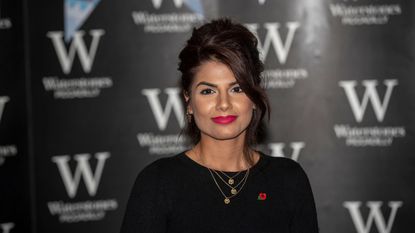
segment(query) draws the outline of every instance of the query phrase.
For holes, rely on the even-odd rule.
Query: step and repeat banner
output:
[[[24,62],[22,14],[22,3],[18,1],[0,1],[0,233],[19,232],[29,232],[30,228],[30,197],[29,192],[31,188],[29,181],[29,169],[28,138],[26,94],[26,83],[24,75]]]
[[[266,68],[263,74],[272,107],[271,119],[267,124],[267,135],[258,148],[271,155],[287,157],[299,162],[308,174],[315,196],[321,233],[410,233],[415,213],[415,135],[415,60],[415,2],[394,0],[145,0],[43,0],[25,2],[24,8],[16,3],[18,20],[24,19],[24,44],[21,23],[16,33],[13,21],[0,4],[1,66],[0,107],[0,183],[1,187],[0,233],[17,232],[61,233],[86,232],[115,233],[119,230],[130,190],[136,176],[144,167],[156,159],[173,155],[189,148],[186,139],[180,132],[184,126],[184,113],[179,91],[178,53],[190,36],[192,28],[217,17],[229,17],[247,26],[259,39],[259,49]],[[18,219],[31,219],[31,223],[18,227]]]

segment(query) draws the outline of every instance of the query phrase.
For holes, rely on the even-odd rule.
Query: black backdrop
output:
[[[321,232],[396,233],[409,233],[415,212],[414,164],[415,92],[411,91],[415,86],[414,75],[415,7],[413,1],[383,0],[292,0],[288,1],[254,0],[153,0],[131,1],[90,0],[24,1],[0,0],[0,160],[0,232],[113,232],[118,232],[131,185],[140,170],[154,160],[174,154],[187,148],[185,138],[177,136],[183,126],[183,114],[178,88],[177,56],[194,26],[221,16],[230,17],[244,24],[258,36],[265,69],[264,76],[273,111],[267,127],[268,135],[259,147],[271,156],[285,156],[298,161],[308,173],[315,196]]]

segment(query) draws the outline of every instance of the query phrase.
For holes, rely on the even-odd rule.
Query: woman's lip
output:
[[[223,116],[213,117],[212,119],[215,123],[220,124],[228,124],[236,120],[237,116],[235,115],[226,115],[228,116]]]

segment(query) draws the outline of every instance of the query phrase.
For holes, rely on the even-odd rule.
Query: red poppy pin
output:
[[[267,196],[267,194],[265,193],[261,193],[263,192],[259,193],[257,200],[266,200]]]

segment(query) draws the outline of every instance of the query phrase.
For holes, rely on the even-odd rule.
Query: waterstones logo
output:
[[[165,88],[163,92],[168,97],[164,105],[160,100],[161,89],[155,88],[151,89],[143,89],[141,92],[146,98],[154,118],[159,131],[165,131],[173,115],[179,127],[182,128],[185,126],[184,117],[184,109],[180,97],[180,90],[177,88]],[[156,155],[177,153],[186,149],[187,148],[187,144],[185,136],[181,136],[178,134],[156,134],[152,132],[141,132],[137,134],[137,139],[141,147],[149,147],[149,154],[154,154]]]
[[[7,222],[9,223],[0,223],[0,227],[1,231],[0,233],[10,233],[13,231],[11,231],[15,226],[15,224],[11,222]]]
[[[69,155],[56,156],[52,157],[52,160],[57,166],[68,195],[70,198],[74,198],[76,196],[78,188],[81,178],[83,178],[85,184],[89,195],[94,197],[96,194],[106,161],[111,155],[107,152],[100,152],[95,154],[95,157],[98,162],[94,173],[93,173],[89,162],[90,158],[90,154],[78,154],[74,156],[74,160],[78,163],[74,172],[73,175],[68,164],[71,159]]]
[[[64,34],[62,31],[48,32],[46,37],[50,38],[54,47],[62,69],[64,74],[70,74],[75,56],[78,55],[80,63],[84,72],[90,74],[96,53],[101,37],[105,34],[104,30],[98,29],[90,30],[89,34],[92,38],[92,42],[88,50],[84,40],[85,31],[78,31],[74,32],[72,40],[68,50],[66,49],[65,44],[63,40]]]
[[[163,2],[172,1],[176,9],[180,9],[180,13],[176,12],[164,13],[156,13],[160,9],[164,8],[162,6],[163,0],[151,0],[153,6],[157,11],[153,12],[149,12],[144,10],[137,10],[132,12],[131,14],[134,24],[138,26],[143,26],[144,32],[149,33],[183,33],[188,32],[197,24],[202,23],[205,17],[204,9],[201,0],[165,0]],[[182,12],[184,7],[187,9],[187,12]]]
[[[103,89],[113,87],[113,80],[109,77],[84,77],[68,79],[63,79],[56,76],[49,76],[47,77],[43,77],[42,81],[45,91],[53,91],[53,95],[55,99],[64,99],[85,98],[89,98],[98,97]]]
[[[402,9],[400,4],[381,4],[377,3],[367,4],[358,4],[358,1],[355,1],[348,3],[344,1],[341,3],[330,3],[329,7],[332,17],[340,19],[341,24],[349,26],[374,25],[383,25],[389,23],[391,17],[401,15],[402,13]]]
[[[295,161],[298,161],[302,150],[305,146],[305,142],[292,142],[288,145],[290,146],[291,154],[292,155],[285,155],[287,154],[283,152],[287,150],[286,148],[285,150],[286,144],[284,143],[269,143],[268,146],[271,150],[271,156],[276,157],[286,157],[290,158]]]
[[[378,201],[368,201],[365,206],[369,208],[369,213],[367,219],[365,220],[362,215],[360,208],[362,203],[358,201],[348,201],[343,203],[343,206],[348,209],[354,225],[358,233],[365,233],[374,232],[370,230],[375,227],[372,226],[374,225],[379,233],[390,233],[392,229],[397,213],[398,209],[403,206],[403,201],[392,201],[388,202],[388,206],[390,209],[390,213],[387,221],[385,217],[382,213],[381,208],[384,202]]]
[[[64,223],[74,223],[81,222],[96,221],[103,220],[107,212],[116,210],[118,207],[118,203],[116,199],[106,199],[104,200],[92,200],[80,202],[74,202],[54,201],[48,202],[47,206],[51,215],[54,216],[58,216],[59,222]]]
[[[267,88],[290,88],[294,86],[297,80],[308,78],[308,72],[305,68],[292,67],[288,67],[286,63],[289,57],[296,33],[300,27],[300,23],[295,21],[291,22],[287,22],[283,24],[276,22],[263,23],[262,27],[258,24],[250,23],[252,24],[245,24],[249,30],[255,34],[258,38],[258,48],[261,54],[261,58],[268,68],[272,63],[269,58],[271,55],[275,55],[277,63],[276,68],[269,68],[264,71],[264,75],[267,79]],[[261,37],[262,33],[265,29],[265,35]],[[286,32],[284,36],[282,32]]]
[[[383,85],[387,88],[382,99],[381,99],[377,88],[378,84],[378,80],[364,80],[360,83],[364,88],[363,96],[360,101],[356,89],[358,82],[354,80],[344,81],[339,81],[339,86],[343,89],[348,100],[354,117],[357,123],[361,123],[364,119],[367,108],[369,104],[371,105],[376,119],[379,123],[383,122],[385,117],[394,88],[398,85],[398,81],[394,79],[383,80]],[[394,138],[406,137],[406,129],[402,126],[367,126],[363,127],[359,126],[351,126],[347,124],[335,124],[334,129],[337,138],[345,138],[347,146],[388,146],[392,144]]]
[[[75,61],[79,61],[83,73],[89,75],[92,71],[99,45],[102,38],[105,34],[105,31],[101,29],[94,29],[87,32],[82,30],[78,30],[91,14],[99,2],[99,0],[83,1],[85,0],[65,0],[65,6],[64,13],[65,31],[52,31],[45,34],[50,40],[53,46],[64,75],[67,76],[71,74]],[[62,78],[55,75],[51,75],[41,78],[45,91],[52,91],[55,99],[91,98],[98,97],[102,89],[112,87],[113,83],[111,77],[92,77]],[[85,43],[85,36],[91,41],[89,45]]]
[[[52,156],[52,160],[57,166],[69,198],[74,199],[77,194],[79,185],[82,178],[89,196],[93,197],[96,195],[103,172],[106,161],[110,156],[110,152],[99,152],[95,154],[95,158],[97,161],[95,171],[92,170],[90,162],[91,154],[77,154],[73,157],[76,162],[76,167],[73,173],[70,168],[71,158],[69,155]],[[107,211],[118,209],[118,203],[116,199],[106,199],[104,200],[91,200],[72,202],[65,202],[61,200],[55,201],[51,201],[47,203],[48,208],[52,216],[57,215],[61,223],[69,223],[102,220],[105,216]]]
[[[175,115],[180,128],[184,128],[184,109],[181,102],[180,97],[180,90],[177,88],[167,88],[163,91],[167,96],[167,100],[165,105],[164,110],[160,101],[159,96],[161,90],[157,88],[152,89],[144,89],[141,91],[142,95],[146,96],[151,109],[155,120],[160,131],[164,131],[166,129],[168,121],[172,111]]]
[[[16,145],[0,145],[0,165],[4,164],[6,157],[15,156],[17,155],[17,149]],[[10,100],[11,99],[7,96],[0,96],[0,124],[1,126],[2,119],[6,105]]]
[[[151,132],[146,132],[142,133],[138,133],[137,138],[138,142],[141,147],[148,147],[149,154],[156,155],[165,155],[178,153],[182,151],[186,150],[188,144],[185,137],[178,134],[166,134],[168,135],[161,134],[155,134]]]
[[[379,122],[383,121],[394,87],[398,85],[398,81],[393,79],[389,80],[384,80],[384,84],[387,88],[384,96],[383,101],[381,101],[378,93],[376,87],[378,84],[378,80],[363,80],[361,84],[365,87],[365,91],[363,95],[362,101],[359,101],[355,88],[357,84],[357,81],[340,81],[339,86],[343,88],[348,99],[353,113],[355,118],[357,122],[361,122],[365,113],[366,108],[369,102],[370,102],[373,108],[376,117]]]
[[[47,37],[51,40],[56,52],[59,61],[64,74],[67,75],[71,74],[73,64],[76,56],[78,57],[83,71],[87,74],[91,73],[92,68],[95,58],[101,37],[105,34],[104,30],[98,29],[89,31],[89,35],[93,38],[88,49],[84,41],[85,31],[77,31],[73,33],[71,43],[67,51],[64,40],[64,33],[59,31],[55,32],[48,32]],[[109,77],[90,77],[68,78],[60,78],[57,76],[45,76],[42,80],[45,91],[52,91],[55,99],[91,98],[98,97],[103,89],[112,87],[113,83],[112,79]]]

